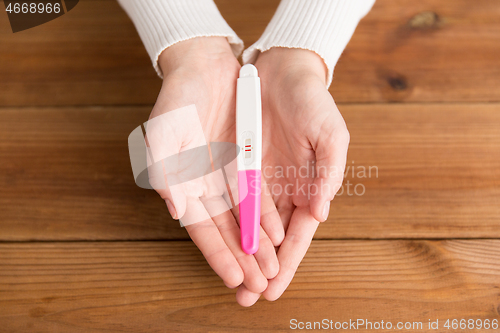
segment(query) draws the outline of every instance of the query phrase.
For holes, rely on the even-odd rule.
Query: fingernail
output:
[[[327,201],[324,206],[323,213],[323,221],[326,221],[329,215],[330,209],[330,201]]]
[[[170,200],[166,199],[166,204],[169,211],[173,219],[177,219],[177,214],[174,206],[171,202]]]
[[[237,286],[233,286],[224,281],[223,281],[227,288],[228,287],[230,289],[235,289],[236,287]]]

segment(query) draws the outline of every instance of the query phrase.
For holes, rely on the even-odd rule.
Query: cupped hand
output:
[[[234,56],[226,39],[222,37],[201,37],[181,42],[166,49],[159,58],[159,64],[164,75],[164,79],[160,93],[151,114],[146,136],[148,145],[155,154],[162,157],[172,156],[212,142],[228,142],[235,143],[235,107],[236,85],[240,65]],[[253,255],[248,255],[243,252],[240,245],[240,234],[235,213],[228,208],[214,216],[207,206],[207,202],[211,202],[211,207],[220,207],[226,204],[222,197],[224,190],[210,184],[210,176],[176,186],[176,192],[173,187],[157,185],[167,182],[170,166],[163,166],[159,173],[150,172],[150,182],[165,201],[173,218],[198,217],[205,217],[196,223],[185,225],[188,233],[205,257],[207,261],[228,287],[233,288],[243,284],[246,290],[255,293],[262,293],[268,287],[268,280],[276,276],[279,269],[275,246],[280,245],[284,237],[284,230],[272,198],[264,195],[262,205],[262,224],[259,251]],[[163,129],[155,130],[154,121],[159,117],[177,109],[186,110],[186,117],[180,116],[165,118],[170,120]],[[195,105],[200,121],[191,118],[193,109],[184,107]],[[244,299],[236,295],[239,303],[247,306]]]
[[[260,54],[255,64],[261,77],[263,116],[263,148],[262,175],[268,186],[267,190],[273,198],[286,231],[285,238],[278,250],[278,258],[280,269],[278,275],[269,281],[269,285],[263,294],[266,299],[274,300],[280,297],[291,281],[312,240],[319,223],[327,219],[330,208],[330,203],[341,186],[344,174],[349,137],[345,122],[326,87],[326,68],[322,59],[312,51],[286,48],[274,48]],[[249,304],[256,301],[261,296],[242,285],[238,291],[239,296]]]

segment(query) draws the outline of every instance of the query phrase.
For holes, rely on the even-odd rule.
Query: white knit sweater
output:
[[[282,0],[275,14],[259,40],[243,52],[242,58],[244,63],[252,63],[256,60],[258,53],[268,50],[273,47],[283,47],[307,49],[316,52],[324,61],[328,69],[328,86],[332,81],[334,67],[352,35],[361,18],[369,12],[375,0]],[[158,61],[158,57],[164,49],[178,42],[192,38],[204,36],[225,36],[231,45],[235,56],[239,56],[244,47],[242,41],[223,19],[213,0],[118,0],[133,21],[157,72],[162,76]]]

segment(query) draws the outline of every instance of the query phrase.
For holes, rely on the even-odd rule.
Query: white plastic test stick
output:
[[[241,68],[237,82],[236,118],[237,145],[239,150],[238,159],[238,188],[240,201],[239,208],[240,219],[241,241],[242,249],[248,254],[253,254],[258,251],[259,245],[260,215],[261,201],[261,170],[262,148],[262,115],[260,78],[258,76],[257,68],[251,64],[247,64]]]

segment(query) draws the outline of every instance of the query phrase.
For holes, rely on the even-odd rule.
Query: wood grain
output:
[[[74,9],[58,19],[29,30],[13,34],[5,15],[0,15],[0,101],[0,105],[66,105],[135,104],[154,103],[162,82],[156,75],[146,52],[131,21],[115,0],[82,0]]]
[[[347,170],[342,192],[333,200],[329,222],[322,224],[316,238],[407,238],[500,237],[500,132],[497,127],[500,122],[500,104],[468,105],[453,104],[433,105],[406,105],[372,105],[340,106],[351,134],[351,141],[347,162],[352,170]],[[373,166],[371,177],[367,171]],[[357,195],[354,186],[358,186],[358,193],[363,195]],[[367,169],[366,178],[362,169]],[[348,180],[351,185],[348,192]]]
[[[448,319],[500,319],[500,240],[448,240],[444,241],[314,241],[289,288],[279,300],[273,303],[262,300],[251,308],[245,309],[236,304],[233,291],[226,288],[191,242],[124,242],[0,244],[0,320],[3,330],[11,332],[119,332],[249,332],[288,331],[292,317],[302,321],[320,321],[326,318],[335,322],[362,319],[371,321],[412,322],[421,321],[426,326],[429,319],[443,324]]]
[[[104,108],[0,109],[0,157],[2,161],[0,175],[2,185],[1,198],[0,237],[5,240],[37,240],[70,239],[74,240],[111,239],[156,239],[160,235],[167,238],[188,238],[185,230],[179,227],[179,223],[170,219],[164,202],[155,192],[138,188],[135,184],[130,165],[127,138],[131,131],[148,119],[149,108]]]
[[[316,235],[318,239],[343,238],[457,238],[500,237],[500,109],[500,104],[427,104],[403,105],[391,104],[363,105],[339,105],[352,136],[347,165],[355,170],[355,175],[348,169],[343,192],[333,200],[329,221],[321,225]],[[154,192],[136,187],[131,172],[127,144],[128,134],[149,116],[150,107],[50,108],[0,109],[0,227],[0,240],[20,241],[31,240],[135,240],[188,239],[187,233],[174,221],[170,219],[164,203]],[[361,167],[367,170],[366,178],[358,173]],[[376,167],[368,178],[369,167]]]
[[[493,0],[476,1],[466,0],[450,0],[440,1],[430,0],[410,2],[403,0],[377,0],[372,10],[360,23],[352,39],[337,65],[331,91],[337,102],[373,102],[396,101],[427,102],[500,101],[500,22],[497,18],[500,13],[500,2]]]
[[[378,0],[372,11],[361,23],[337,66],[331,91],[337,101],[347,103],[401,101],[424,102],[463,101],[473,102],[500,101],[500,20],[500,3],[496,0],[431,0],[410,2],[402,0]],[[23,32],[12,34],[6,15],[0,15],[0,106],[55,105],[111,105],[154,104],[161,84],[131,22],[115,0],[81,0],[77,7],[61,18]],[[279,0],[217,0],[217,4],[227,21],[249,46],[258,39],[277,7]]]

